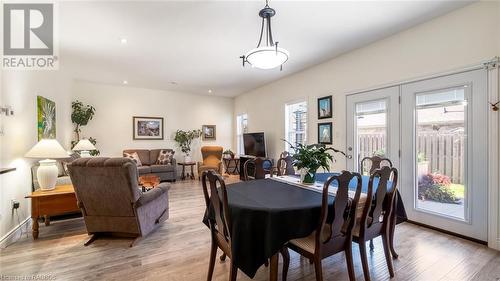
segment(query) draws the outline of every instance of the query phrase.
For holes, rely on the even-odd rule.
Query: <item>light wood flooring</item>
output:
[[[83,220],[79,218],[61,221],[54,221],[48,228],[41,223],[39,240],[35,241],[25,235],[19,241],[0,251],[0,280],[15,280],[5,278],[11,276],[47,276],[53,280],[205,280],[208,264],[210,240],[209,230],[201,223],[204,210],[204,200],[199,182],[195,180],[175,183],[170,191],[170,219],[157,230],[133,248],[128,247],[130,240],[124,239],[101,239],[86,247],[82,246],[87,237]],[[403,223],[396,228],[396,249],[400,255],[399,259],[394,261],[395,273],[395,280],[500,280],[500,253],[478,244],[407,223]],[[324,280],[348,280],[344,255],[339,254],[323,261]],[[388,280],[389,277],[384,258],[381,242],[377,238],[374,252],[368,255],[372,280]],[[291,261],[288,280],[314,280],[314,267],[291,251]],[[230,263],[217,260],[213,280],[227,280]],[[363,280],[358,248],[354,245],[354,260],[357,280]],[[267,280],[268,268],[262,266],[254,280]],[[240,271],[237,280],[250,280]]]

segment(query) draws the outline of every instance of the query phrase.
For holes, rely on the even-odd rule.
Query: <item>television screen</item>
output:
[[[247,133],[243,135],[244,147],[244,151],[245,155],[247,155],[259,157],[266,157],[266,147],[264,133],[262,132],[260,133]]]

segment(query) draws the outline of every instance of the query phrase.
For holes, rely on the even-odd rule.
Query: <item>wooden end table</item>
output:
[[[223,158],[224,164],[226,168],[226,172],[229,174],[238,174],[240,173],[239,169],[239,165],[240,159],[236,157],[232,158]],[[231,163],[234,163],[234,166],[231,171],[230,169]]]
[[[177,164],[181,166],[182,166],[182,168],[181,179],[184,180],[187,178],[189,178],[193,180],[195,179],[194,172],[194,166],[197,164],[194,162],[178,162]],[[191,168],[191,174],[187,173],[186,172],[186,166],[190,166]]]
[[[37,239],[39,234],[39,226],[38,219],[43,215],[45,219],[45,226],[50,224],[49,216],[59,215],[76,212],[81,212],[78,206],[74,189],[72,185],[62,185],[57,187],[53,190],[48,191],[36,190],[24,198],[31,198],[32,202],[31,213],[31,217],[33,222],[32,231],[33,239]]]
[[[160,184],[160,177],[156,176],[158,175],[151,174],[147,174],[139,177],[139,185],[141,185],[143,190],[143,192],[150,190],[154,188]]]

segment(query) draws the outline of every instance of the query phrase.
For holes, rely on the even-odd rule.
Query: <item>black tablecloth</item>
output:
[[[317,227],[321,208],[321,193],[269,179],[263,179],[232,184],[227,186],[228,200],[232,225],[231,229],[232,249],[232,259],[236,266],[251,278],[255,276],[256,271],[274,254],[280,250],[286,242],[292,239],[308,236]],[[334,197],[330,195],[330,204],[333,204]],[[203,222],[207,225],[207,213]],[[402,204],[398,204],[398,209],[403,206]]]

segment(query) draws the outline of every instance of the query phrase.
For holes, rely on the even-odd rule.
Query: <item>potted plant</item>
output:
[[[225,158],[229,158],[234,159],[235,155],[234,152],[233,152],[229,149],[228,149],[224,151],[223,154]]]
[[[71,141],[71,149],[81,140],[80,135],[82,127],[86,126],[93,117],[95,113],[95,108],[90,105],[85,105],[77,100],[72,102],[71,106],[72,106],[71,120],[75,127],[73,131],[76,137],[74,141]],[[100,150],[94,150],[90,151],[90,155],[95,156],[100,154]],[[95,146],[97,142],[97,140],[89,136],[88,140]]]
[[[294,151],[294,153],[292,156],[293,161],[293,165],[300,171],[301,177],[301,182],[305,184],[314,184],[317,170],[322,167],[325,171],[329,171],[329,167],[330,163],[334,161],[333,155],[328,152],[330,151],[337,152],[343,154],[345,157],[345,153],[332,147],[327,147],[321,144],[304,145],[299,143],[294,146],[288,142],[290,146]]]
[[[191,162],[192,160],[190,155],[192,142],[194,139],[198,139],[201,135],[201,130],[191,130],[189,131],[177,130],[175,134],[174,139],[181,150],[185,155],[185,157],[184,161],[187,162]]]

